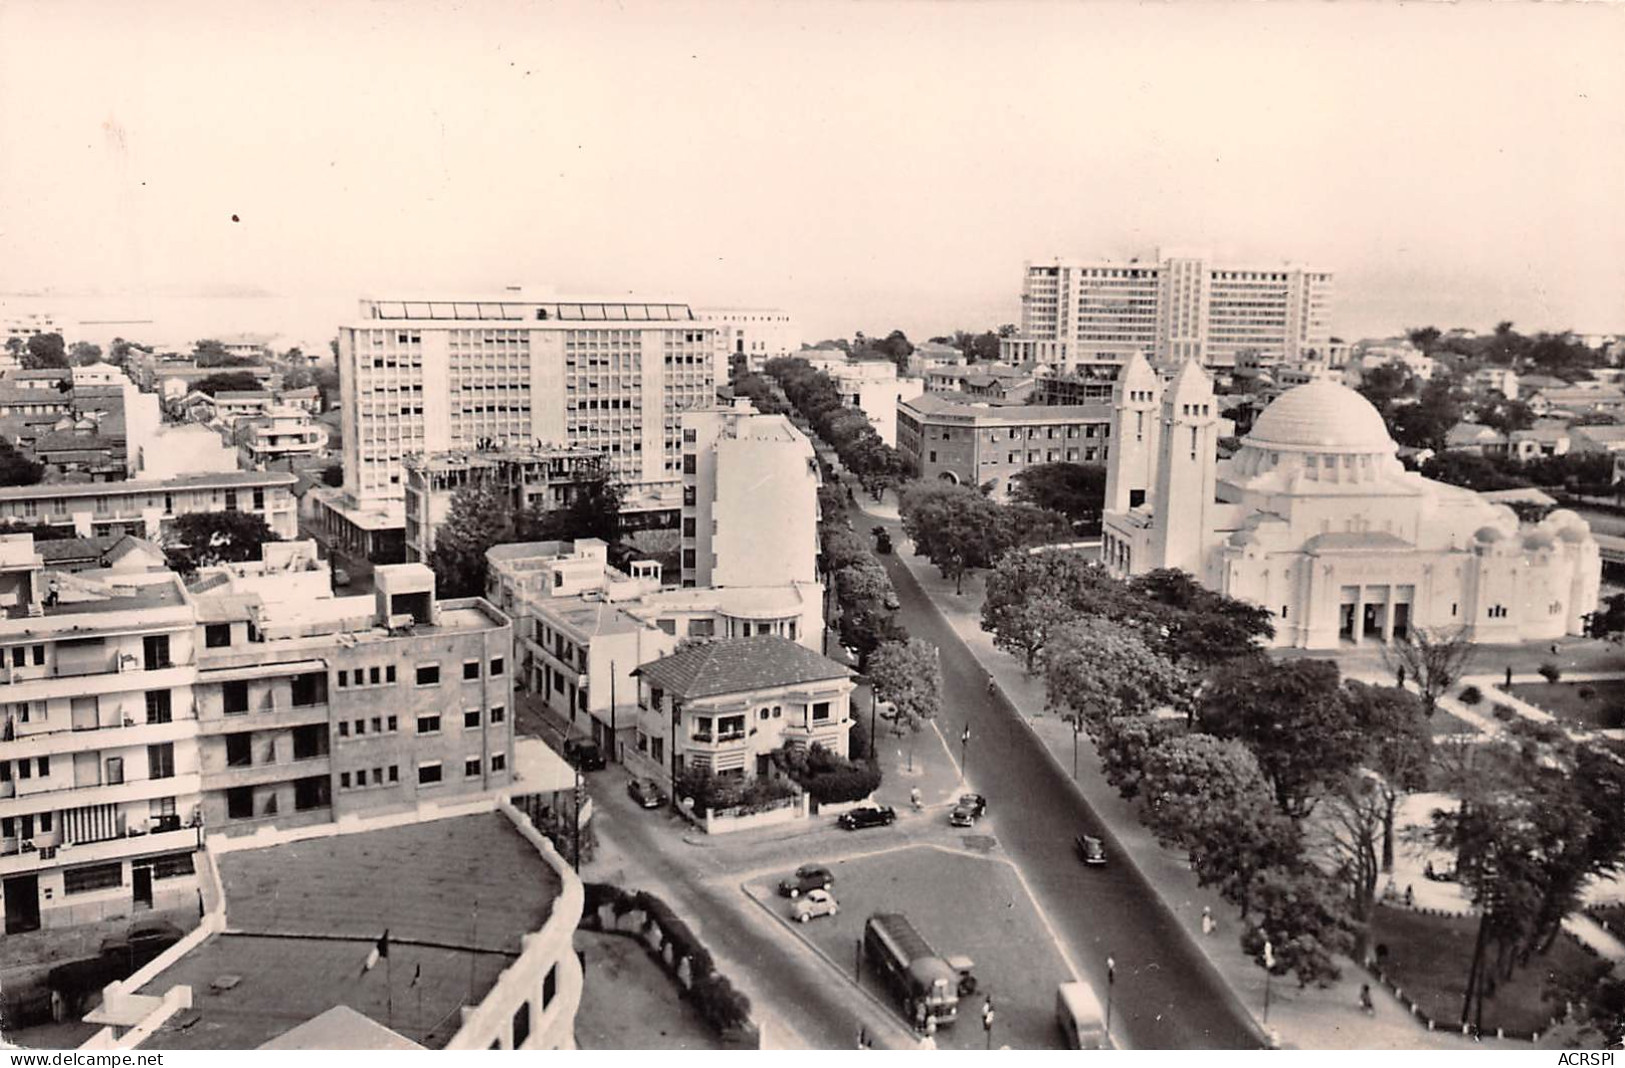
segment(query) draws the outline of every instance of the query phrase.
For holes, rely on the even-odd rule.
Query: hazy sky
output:
[[[1000,3],[586,4],[431,3],[201,4],[0,0],[0,292],[48,288],[149,294],[252,285],[293,299],[323,333],[371,290],[474,291],[525,281],[583,293],[633,292],[703,303],[779,304],[798,314],[808,339],[902,326],[914,337],[1018,319],[1022,261],[1059,255],[1127,257],[1165,245],[1209,247],[1221,256],[1297,260],[1338,271],[1335,330],[1350,338],[1422,324],[1625,330],[1625,4]]]

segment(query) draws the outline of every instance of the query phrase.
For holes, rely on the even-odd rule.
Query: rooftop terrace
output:
[[[521,937],[544,926],[561,888],[558,876],[501,814],[489,813],[224,854],[219,861],[230,925],[146,985],[139,993],[158,996],[179,983],[193,987],[193,1007],[176,1015],[143,1044],[143,1049],[253,1049],[341,1004],[424,1046],[442,1049],[461,1025],[460,1008],[478,1004],[521,949]],[[387,928],[390,956],[368,972],[363,967],[371,949]]]

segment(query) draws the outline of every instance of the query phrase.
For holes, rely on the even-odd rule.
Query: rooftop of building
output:
[[[601,600],[589,600],[581,597],[550,598],[537,603],[537,610],[546,614],[550,621],[573,631],[578,638],[587,639],[607,635],[636,633],[649,627],[649,623],[641,621],[616,604]]]
[[[1612,443],[1625,441],[1625,426],[1612,425],[1573,426],[1570,430],[1571,435],[1583,436],[1591,441],[1598,443]]]
[[[148,983],[139,993],[160,995],[179,983],[193,987],[193,1003],[141,1044],[144,1049],[254,1049],[342,1004],[425,1048],[443,1048],[461,1025],[461,1008],[479,1004],[504,969],[520,954],[523,935],[542,929],[562,888],[557,874],[501,814],[487,813],[228,853],[218,858],[231,930],[211,937]],[[389,956],[366,971],[366,958],[387,930]]]
[[[77,484],[44,484],[0,488],[0,501],[57,497],[120,496],[192,489],[285,486],[291,487],[297,479],[291,473],[278,471],[251,471],[235,470],[213,473],[187,474],[164,480],[134,480]]]
[[[690,646],[658,660],[640,666],[635,672],[654,686],[658,686],[682,698],[691,699],[761,690],[810,682],[849,678],[849,668],[787,639],[774,636],[756,637],[719,639]]]
[[[129,575],[108,572],[86,571],[71,573],[46,569],[41,572],[41,604],[44,617],[48,619],[85,615],[168,608],[186,606],[186,599],[177,576],[167,575],[165,581],[134,582]],[[14,606],[8,610],[8,617],[14,620],[27,618],[26,609]]]
[[[270,400],[278,396],[274,391],[266,390],[233,391],[225,390],[220,390],[213,393],[213,399],[217,402],[240,402]]]
[[[380,322],[407,321],[426,323],[469,321],[502,321],[527,325],[621,322],[660,322],[699,321],[687,302],[628,300],[624,298],[561,298],[551,295],[538,299],[522,291],[464,297],[451,295],[429,299],[415,299],[408,297],[361,299],[361,318],[347,326],[366,329]]]
[[[1288,389],[1261,413],[1244,441],[1249,445],[1264,448],[1276,447],[1393,454],[1396,447],[1380,414],[1370,402],[1354,390],[1340,383],[1322,379]]]
[[[941,417],[970,418],[994,424],[1032,423],[1103,422],[1111,418],[1112,408],[1109,402],[1074,405],[1030,405],[1018,403],[988,403],[992,399],[973,398],[963,394],[927,393],[897,402],[900,408],[907,407],[925,417]]]
[[[535,445],[476,450],[452,450],[411,454],[403,458],[402,463],[408,470],[437,472],[464,469],[480,466],[494,466],[505,463],[539,462],[556,459],[578,459],[584,461],[602,461],[602,454],[595,450],[557,445]]]

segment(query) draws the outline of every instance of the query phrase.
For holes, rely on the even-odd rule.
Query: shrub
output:
[[[725,976],[713,972],[694,984],[692,995],[701,1014],[715,1029],[722,1031],[745,1027],[750,1021],[750,1000],[737,990]]]
[[[1549,662],[1543,662],[1538,669],[1538,673],[1550,684],[1555,684],[1561,679],[1561,670],[1555,663]]]
[[[817,743],[805,750],[785,746],[773,753],[774,762],[802,787],[819,804],[834,804],[860,800],[870,795],[879,786],[882,776],[878,767],[868,764],[859,764],[841,757]]]
[[[1588,701],[1595,697],[1595,689],[1590,686],[1580,686],[1577,690],[1577,696],[1584,701]]]
[[[1497,703],[1493,705],[1492,712],[1495,718],[1503,722],[1510,722],[1518,717],[1515,710],[1512,706],[1502,703]]]
[[[1475,706],[1481,702],[1483,698],[1481,690],[1475,685],[1467,685],[1462,690],[1460,694],[1460,699],[1462,703],[1471,706]]]

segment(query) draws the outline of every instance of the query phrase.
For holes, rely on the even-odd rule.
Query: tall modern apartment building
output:
[[[683,587],[776,586],[817,582],[817,462],[811,442],[784,416],[757,413],[748,401],[736,400],[733,407],[691,411],[682,418],[682,460],[683,496],[681,542]]]
[[[548,445],[590,449],[604,454],[610,476],[624,487],[629,511],[674,507],[681,482],[678,416],[685,410],[714,403],[716,331],[682,302],[528,300],[522,290],[479,299],[363,299],[357,320],[339,328],[344,493],[329,495],[322,504],[359,525],[404,525],[405,455],[451,450]]]
[[[1333,274],[1294,264],[1220,264],[1202,251],[1159,250],[1154,260],[1104,261],[1062,260],[1025,265],[1021,335],[1001,342],[1001,357],[1016,363],[1038,361],[1060,370],[1111,370],[1121,366],[1137,351],[1166,367],[1194,358],[1210,368],[1230,368],[1243,351],[1292,360],[1327,349]]]

